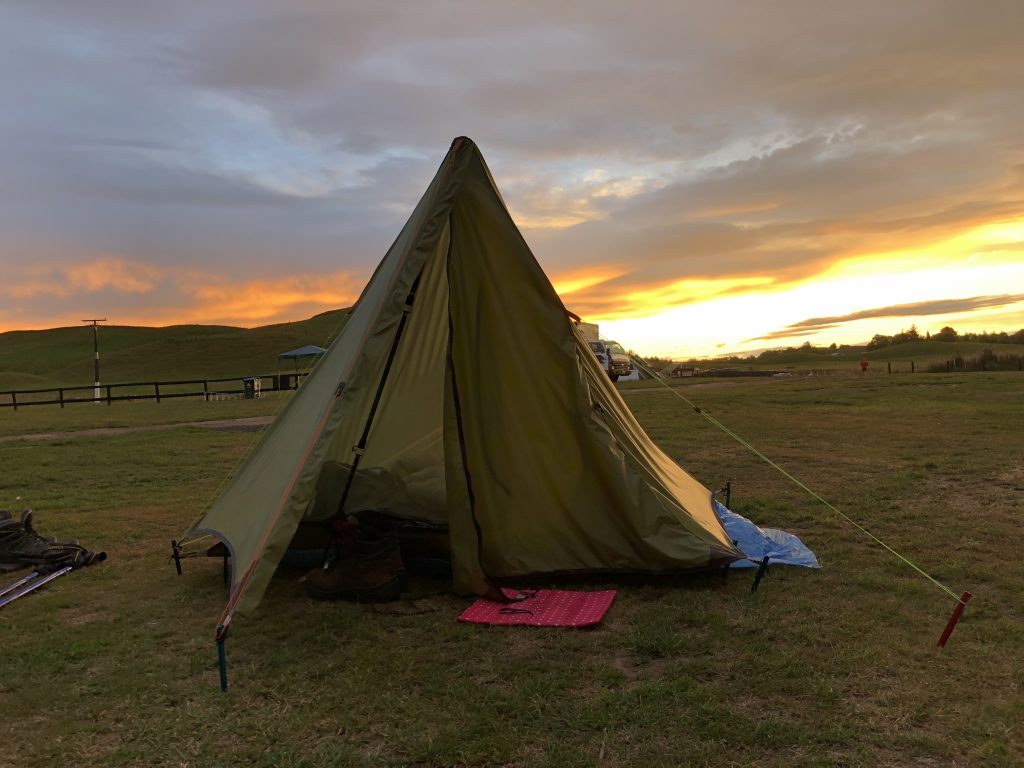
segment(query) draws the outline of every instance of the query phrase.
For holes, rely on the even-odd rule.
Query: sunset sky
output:
[[[6,0],[0,17],[0,330],[52,327],[103,316],[120,325],[211,323],[250,326],[301,318],[351,304],[407,218],[456,135],[475,139],[527,241],[570,309],[640,353],[685,357],[811,343],[856,343],[903,329],[1016,330],[1024,326],[1024,2],[507,2],[265,1]]]

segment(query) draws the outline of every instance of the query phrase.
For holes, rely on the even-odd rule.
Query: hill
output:
[[[347,309],[325,312],[306,320],[247,329],[227,326],[179,325],[160,328],[110,325],[100,327],[101,378],[107,383],[167,379],[213,378],[233,375],[274,373],[278,367],[277,354],[307,344],[326,345],[344,325]],[[0,334],[0,389],[17,389],[85,385],[93,381],[93,331],[89,325],[34,331],[13,331]]]

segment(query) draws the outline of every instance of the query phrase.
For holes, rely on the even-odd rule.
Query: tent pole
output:
[[[365,450],[369,433],[393,364],[401,338],[414,302],[420,278],[422,273],[415,278],[402,310],[402,314],[386,362],[385,367],[380,380],[359,441],[357,445],[353,447],[354,458],[338,508],[338,514],[343,517],[346,502],[352,486],[359,462]]]

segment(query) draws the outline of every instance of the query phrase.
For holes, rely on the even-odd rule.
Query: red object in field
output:
[[[971,592],[964,592],[948,622],[938,642],[938,647],[944,647],[947,641],[962,615],[965,607],[971,596]]]
[[[580,592],[553,590],[522,591],[505,589],[504,593],[512,602],[498,602],[482,598],[476,601],[458,617],[458,621],[494,625],[521,625],[551,627],[589,627],[600,623],[616,595],[616,591]]]
[[[862,359],[860,363],[860,366],[862,370],[862,372],[866,372],[869,366],[869,361],[866,359]]]

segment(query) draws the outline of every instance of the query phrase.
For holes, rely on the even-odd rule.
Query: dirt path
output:
[[[185,427],[198,427],[217,430],[240,431],[260,431],[273,420],[273,416],[260,416],[234,419],[195,421],[141,426],[111,427],[55,432],[0,436],[0,442],[23,441],[41,441],[82,437],[111,436],[146,431],[159,431]]]

